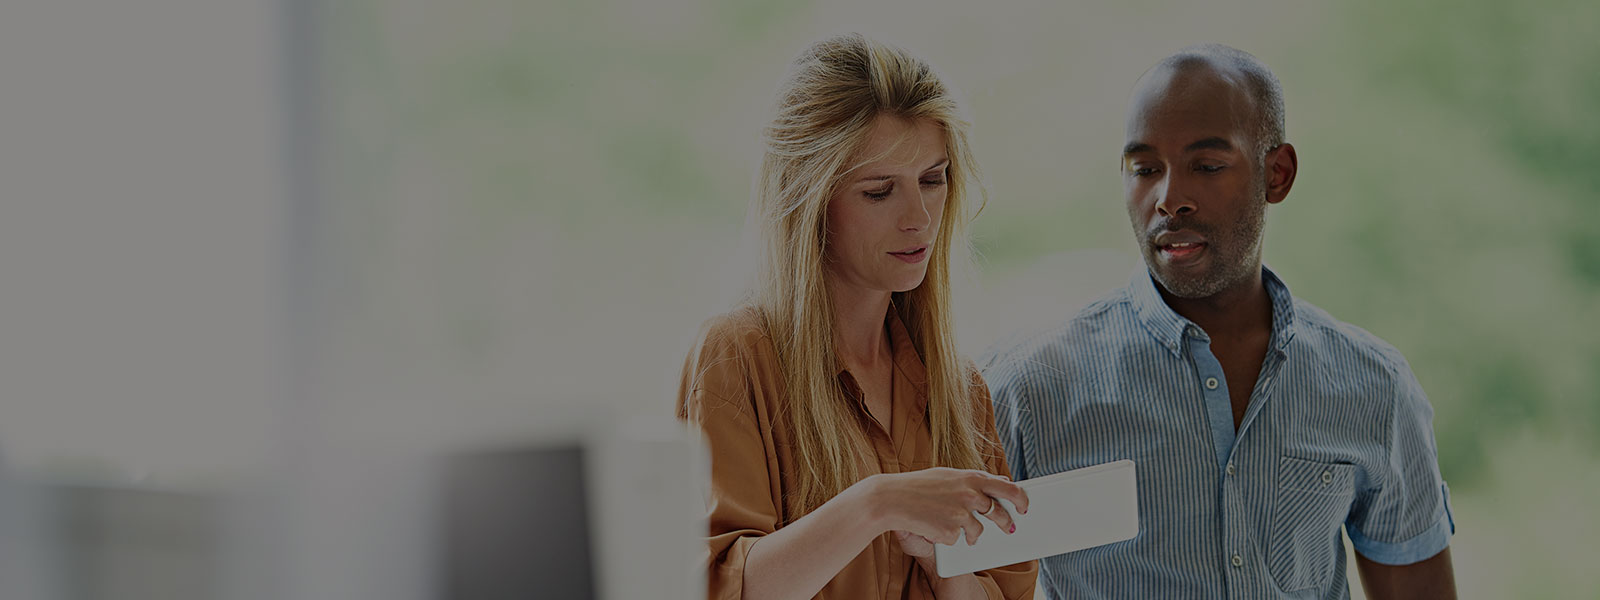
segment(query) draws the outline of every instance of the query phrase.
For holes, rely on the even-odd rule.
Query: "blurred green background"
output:
[[[1299,296],[1389,341],[1404,353],[1433,402],[1441,468],[1452,489],[1458,529],[1453,549],[1464,598],[1600,597],[1593,503],[1600,491],[1600,234],[1600,45],[1593,41],[1600,3],[1312,2],[1132,3],[1079,7],[1037,2],[1000,6],[953,2],[860,6],[852,2],[619,1],[532,3],[492,0],[448,3],[353,0],[327,8],[319,42],[329,269],[341,274],[333,338],[370,340],[380,354],[351,378],[381,370],[395,389],[433,389],[386,398],[388,418],[348,425],[353,436],[562,436],[610,413],[670,410],[683,354],[700,321],[734,302],[749,255],[739,237],[759,150],[758,133],[783,67],[809,40],[854,29],[906,47],[935,63],[966,96],[990,199],[974,226],[980,264],[960,282],[962,343],[971,354],[1016,327],[1053,322],[1123,281],[1136,263],[1117,169],[1125,98],[1139,73],[1185,44],[1216,41],[1251,51],[1275,69],[1286,90],[1288,133],[1302,161],[1289,201],[1270,210],[1265,257]]]

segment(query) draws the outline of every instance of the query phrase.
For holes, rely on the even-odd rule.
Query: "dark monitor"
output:
[[[583,455],[582,447],[572,446],[478,453],[453,457],[446,461],[441,507],[443,514],[439,582],[443,600],[588,600],[595,598]]]

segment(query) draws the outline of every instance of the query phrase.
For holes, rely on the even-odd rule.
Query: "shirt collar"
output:
[[[1263,265],[1263,280],[1273,306],[1272,336],[1269,341],[1269,347],[1280,353],[1286,352],[1289,344],[1295,335],[1296,327],[1293,298],[1287,285],[1270,269]]]
[[[1137,317],[1149,333],[1160,343],[1176,356],[1181,356],[1183,335],[1191,330],[1197,338],[1208,339],[1205,333],[1191,321],[1179,315],[1166,304],[1157,288],[1153,276],[1142,266],[1133,273],[1128,290],[1132,306]],[[1280,353],[1286,351],[1288,345],[1294,336],[1295,322],[1292,296],[1286,284],[1270,269],[1263,265],[1262,276],[1272,307],[1272,330],[1268,347]]]

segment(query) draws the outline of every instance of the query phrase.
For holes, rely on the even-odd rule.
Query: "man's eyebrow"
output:
[[[1196,141],[1186,146],[1182,151],[1187,152],[1206,149],[1229,151],[1233,150],[1234,146],[1224,138],[1213,136]],[[1130,142],[1123,149],[1123,154],[1127,155],[1153,151],[1153,147],[1148,144],[1140,142]]]
[[[1193,142],[1184,148],[1184,152],[1189,152],[1197,150],[1207,149],[1227,151],[1231,151],[1235,148],[1230,142],[1223,138],[1219,137],[1209,137]]]

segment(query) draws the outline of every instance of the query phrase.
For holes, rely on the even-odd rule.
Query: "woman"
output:
[[[955,102],[927,64],[901,50],[849,35],[820,41],[803,53],[785,81],[767,139],[755,209],[767,247],[759,284],[748,305],[708,321],[685,366],[677,414],[700,427],[711,452],[709,595],[714,598],[1026,598],[1033,593],[1038,566],[1032,562],[946,579],[936,575],[932,543],[972,542],[982,530],[974,513],[985,515],[1003,535],[1014,530],[1010,516],[995,499],[1006,499],[1025,512],[1026,496],[1013,482],[997,442],[987,388],[973,367],[956,356],[950,314],[949,273],[953,249],[964,249],[962,193],[974,167]]]

